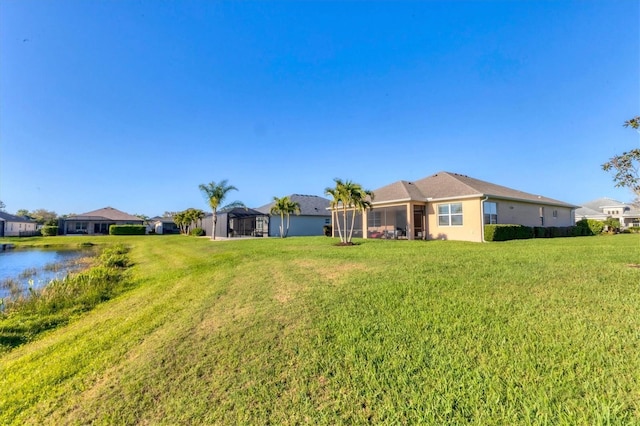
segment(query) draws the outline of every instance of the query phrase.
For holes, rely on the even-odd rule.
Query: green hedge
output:
[[[484,229],[485,233],[485,241],[505,241],[517,239],[542,238],[571,237],[586,235],[594,235],[586,232],[590,232],[588,228],[575,226],[561,227],[531,227],[520,225],[507,224],[501,225],[485,225]]]
[[[54,236],[58,235],[58,226],[44,226],[41,228],[41,232],[42,236]]]
[[[604,226],[604,222],[593,219],[582,219],[575,224],[582,229],[583,235],[597,235],[603,232]]]
[[[109,235],[146,235],[146,226],[142,225],[111,225],[109,228]]]

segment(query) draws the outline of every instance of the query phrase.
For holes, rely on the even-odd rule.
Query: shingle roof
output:
[[[5,212],[0,211],[0,220],[2,220],[8,222],[14,222],[29,223],[33,223],[36,221],[20,216],[13,215]]]
[[[607,217],[608,216],[603,210],[604,207],[617,207],[624,208],[623,216],[628,217],[635,217],[640,216],[640,209],[636,208],[631,204],[623,203],[617,200],[606,197],[602,197],[585,203],[581,207],[576,210],[576,217],[581,217],[586,216],[590,217],[597,216]]]
[[[416,201],[425,201],[429,199],[441,199],[472,196],[490,196],[494,198],[511,199],[571,207],[578,207],[555,199],[532,194],[451,172],[439,172],[431,176],[413,182],[400,181],[374,191],[374,203],[387,202],[409,198]]]
[[[83,220],[87,221],[92,220],[94,221],[99,220],[132,221],[138,221],[142,222],[143,220],[136,216],[131,215],[111,207],[107,207],[78,215],[68,217],[66,220]]]
[[[300,207],[300,215],[305,216],[330,216],[331,214],[327,209],[330,205],[330,200],[319,196],[311,195],[292,194],[288,197],[293,201],[299,203]],[[275,202],[270,203],[255,209],[268,215]]]

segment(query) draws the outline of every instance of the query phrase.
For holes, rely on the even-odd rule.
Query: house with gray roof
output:
[[[614,218],[619,220],[621,229],[632,227],[640,227],[640,209],[635,207],[631,204],[625,203],[606,197],[602,197],[585,203],[575,211],[575,217],[576,221],[584,219],[591,219],[603,221],[609,218]]]
[[[540,195],[532,194],[451,172],[440,172],[416,181],[397,181],[373,191],[372,208],[355,217],[354,237],[367,238],[404,239],[442,239],[480,242],[484,240],[484,224],[518,224],[528,226],[556,227],[571,226],[575,224],[574,212],[577,206]],[[332,211],[333,234],[337,235],[336,224],[338,220],[343,223],[339,208]],[[347,220],[350,221],[353,213],[349,212]]]
[[[331,214],[329,210],[330,202],[328,199],[313,195],[292,194],[288,197],[294,202],[297,202],[300,207],[300,215],[290,214],[290,223],[288,236],[316,236],[323,235],[323,226],[331,224]],[[280,225],[281,219],[280,215],[270,215],[268,236],[280,236]],[[274,201],[256,209],[265,214],[270,214],[271,209],[274,205]]]
[[[37,222],[21,216],[17,216],[4,212],[0,211],[0,237],[21,236],[32,236],[36,234],[37,230]]]
[[[92,235],[101,234],[108,235],[110,225],[144,225],[144,220],[140,218],[121,211],[111,207],[106,207],[79,215],[70,216],[61,220],[60,228],[63,234],[87,234]]]

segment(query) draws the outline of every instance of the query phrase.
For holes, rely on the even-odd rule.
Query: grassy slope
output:
[[[436,241],[367,241],[356,247],[334,247],[327,238],[298,238],[218,242],[184,237],[103,237],[98,242],[124,241],[131,245],[137,286],[125,295],[104,304],[82,318],[0,358],[0,423],[24,424],[253,423],[396,423],[557,424],[640,423],[640,270],[626,265],[640,261],[640,241],[636,235],[520,241],[488,244]]]

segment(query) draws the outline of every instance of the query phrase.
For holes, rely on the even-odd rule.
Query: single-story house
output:
[[[613,199],[604,197],[584,203],[575,213],[576,222],[583,219],[593,219],[603,221],[609,218],[615,218],[619,220],[621,230],[632,226],[640,228],[640,208],[637,208],[630,204],[623,203]]]
[[[111,207],[106,207],[101,209],[77,215],[71,216],[61,219],[60,228],[63,234],[90,234],[88,235],[103,234],[108,235],[110,225],[144,225],[144,220],[136,216],[131,215]]]
[[[406,181],[398,181],[373,191],[372,208],[356,216],[353,237],[369,238],[410,239],[442,239],[480,242],[484,240],[484,224],[518,224],[528,226],[556,227],[571,226],[575,224],[574,212],[577,206],[549,198],[520,191],[455,173],[447,172],[440,172],[433,175],[414,182]],[[342,224],[342,214],[339,208],[332,211],[333,236],[337,236],[336,222],[338,215]],[[347,220],[351,221],[351,211]]]
[[[216,237],[228,238],[248,236],[261,237],[268,235],[269,223],[269,215],[250,208],[237,207],[229,210],[222,210],[217,212],[216,233]],[[208,213],[202,221],[202,227],[206,235],[211,236],[213,217],[213,213]]]
[[[316,236],[323,235],[323,226],[331,224],[331,214],[329,210],[330,202],[327,198],[311,195],[293,194],[289,196],[290,200],[299,204],[300,208],[300,215],[291,214],[288,236]],[[280,236],[280,226],[281,218],[278,213],[277,215],[271,215],[269,222],[268,236]],[[265,214],[270,214],[271,208],[274,206],[274,202],[255,209]],[[285,228],[287,220],[285,216]]]
[[[32,236],[36,234],[37,230],[37,222],[21,216],[17,216],[4,212],[0,211],[0,237],[21,236]]]
[[[180,234],[180,229],[178,225],[176,225],[172,217],[155,217],[148,220],[147,233],[166,234]]]

